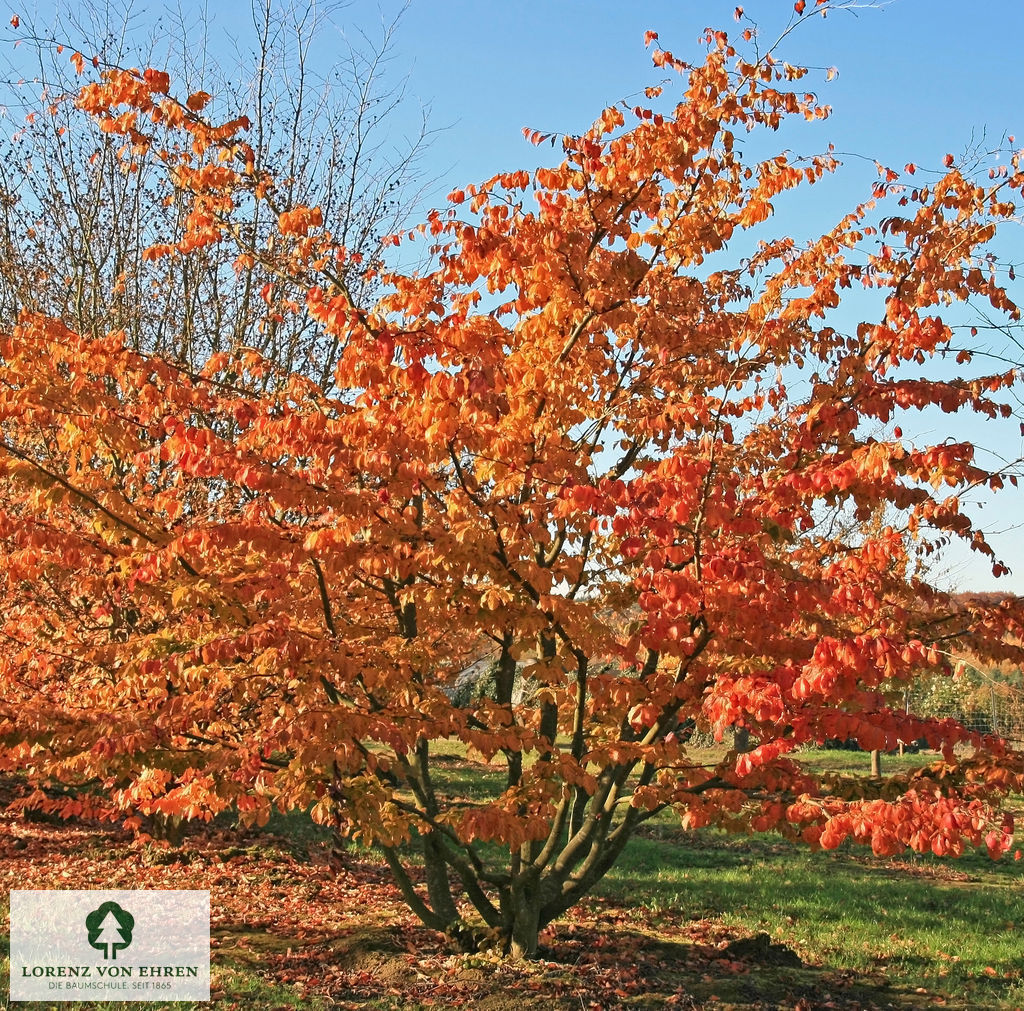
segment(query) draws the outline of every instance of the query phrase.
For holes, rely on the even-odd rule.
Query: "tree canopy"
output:
[[[109,69],[81,89],[77,107],[122,141],[125,170],[144,163],[166,174],[187,224],[177,241],[149,247],[144,256],[184,261],[200,253],[281,276],[290,297],[262,290],[271,316],[306,318],[339,350],[330,384],[243,347],[213,353],[199,368],[130,346],[122,332],[78,333],[59,319],[26,311],[0,342],[0,569],[3,768],[24,770],[39,788],[27,803],[68,814],[137,818],[157,812],[201,819],[231,808],[259,820],[274,806],[305,809],[380,848],[414,912],[467,945],[489,937],[520,957],[536,953],[538,929],[570,908],[607,872],[639,825],[668,807],[684,826],[779,832],[828,849],[851,837],[887,854],[908,848],[948,855],[984,842],[995,856],[1011,846],[1013,823],[998,802],[1024,784],[1024,755],[953,720],[915,717],[893,702],[892,687],[946,670],[952,649],[995,663],[1021,661],[1022,602],[1014,597],[954,595],[929,584],[922,560],[952,537],[993,553],[959,502],[970,487],[998,489],[1016,475],[983,467],[967,439],[917,440],[901,431],[916,411],[941,410],[953,434],[964,418],[1012,416],[1019,370],[977,371],[944,316],[970,300],[1011,323],[1020,311],[985,257],[1000,223],[1013,219],[1023,176],[1016,151],[983,183],[950,159],[940,172],[881,169],[874,193],[807,244],[772,229],[775,200],[838,169],[835,155],[744,157],[744,134],[771,132],[787,117],[826,118],[800,67],[738,52],[723,32],[708,31],[704,62],[691,66],[646,39],[672,83],[648,89],[645,104],[608,107],[584,134],[555,138],[559,163],[458,190],[417,229],[392,241],[428,241],[434,260],[420,273],[366,267],[383,294],[369,309],[352,296],[351,271],[364,265],[331,234],[320,208],[284,203],[247,137],[247,119],[207,123],[204,93],[175,100],[165,72]],[[810,774],[798,764],[798,748],[836,737],[878,750],[921,739],[941,755],[881,782]],[[470,792],[445,770],[450,743],[494,769],[487,797]],[[709,753],[688,744],[693,729],[721,736],[744,728],[752,750]],[[841,326],[835,311],[852,288],[874,302],[871,318]],[[255,207],[272,211],[278,227],[257,241],[244,221]],[[479,692],[456,691],[468,668],[484,661],[492,673]]]

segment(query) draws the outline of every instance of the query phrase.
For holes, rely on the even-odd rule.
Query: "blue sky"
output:
[[[733,1],[653,0],[643,3],[567,0],[513,0],[487,4],[476,0],[412,0],[397,47],[411,68],[413,91],[432,103],[436,125],[453,124],[435,152],[440,165],[447,154],[454,180],[470,180],[531,157],[519,133],[522,126],[561,131],[578,130],[605,106],[659,78],[642,43],[645,29],[658,30],[661,44],[682,58],[699,58],[698,35],[705,24],[736,32]],[[785,40],[781,52],[794,63],[840,70],[839,78],[826,85],[822,74],[808,80],[834,107],[834,118],[816,132],[841,148],[886,160],[937,162],[947,150],[959,151],[984,128],[995,139],[1005,130],[1024,132],[1024,113],[1019,100],[1019,47],[1024,28],[1024,5],[1014,0],[975,5],[949,0],[899,0],[881,7],[808,18]],[[760,24],[762,39],[775,38],[789,21],[793,6],[785,0],[747,0],[744,13]],[[377,8],[360,0],[349,10],[355,16]]]
[[[440,176],[437,198],[452,187],[484,178],[500,170],[536,164],[539,153],[522,139],[522,127],[561,132],[583,130],[602,108],[661,79],[642,43],[646,29],[658,30],[661,44],[683,59],[700,59],[699,35],[706,24],[737,33],[750,23],[736,24],[734,2],[650,0],[645,3],[569,0],[509,0],[503,3],[415,0],[406,11],[397,46],[398,62],[409,69],[411,92],[431,105],[433,125],[443,128],[427,160],[432,174]],[[783,142],[806,154],[823,149],[830,141],[849,156],[839,177],[818,193],[805,191],[777,217],[778,226],[795,234],[823,228],[865,195],[874,175],[872,158],[900,167],[909,162],[938,168],[947,151],[959,157],[974,146],[995,147],[1006,134],[1017,134],[1024,144],[1024,113],[1019,90],[1019,41],[1024,34],[1024,3],[1008,0],[977,6],[949,0],[896,0],[892,3],[804,19],[781,45],[780,54],[791,62],[817,68],[806,83],[833,107],[833,118],[787,135]],[[1024,590],[1024,493],[1011,491],[985,503],[979,515],[986,528],[1008,531],[992,540],[1013,571],[1013,576],[995,581],[987,561],[966,551],[953,551],[937,576],[960,588]],[[742,5],[764,41],[774,41],[791,21],[792,4],[784,0],[750,0]],[[1013,459],[1023,454],[1017,422],[1005,426],[972,425],[972,439]],[[941,416],[922,418],[921,437],[945,438]],[[1005,246],[1011,259],[1024,259],[1023,236],[1009,233]],[[357,2],[349,11],[357,20],[378,6]],[[824,80],[829,66],[840,71],[833,81]]]
[[[706,24],[738,34],[749,22],[734,21],[735,3],[656,0],[644,3],[568,0],[510,0],[504,3],[414,1],[405,14],[397,48],[410,69],[412,91],[431,104],[434,125],[446,127],[431,151],[430,165],[451,186],[482,179],[499,170],[535,164],[539,153],[522,139],[521,127],[562,132],[582,130],[604,107],[661,79],[642,43],[646,29],[659,31],[660,44],[682,59],[700,59],[699,35]],[[873,158],[901,168],[907,162],[938,168],[947,151],[959,157],[974,146],[996,147],[1005,134],[1016,134],[1024,145],[1024,105],[1020,102],[1019,47],[1024,31],[1024,3],[1008,0],[978,6],[950,0],[899,0],[803,20],[781,45],[780,55],[794,63],[819,68],[805,81],[834,110],[830,120],[802,128],[782,141],[807,154],[831,143],[850,155],[839,178],[816,194],[806,190],[776,219],[780,228],[797,234],[823,228],[865,195],[874,176]],[[1011,491],[987,502],[979,514],[987,528],[1009,531],[992,541],[1014,571],[1011,577],[994,581],[988,562],[966,551],[952,553],[940,577],[961,588],[1024,589],[1024,493]],[[742,5],[764,41],[774,41],[791,21],[792,4],[783,0],[750,0]],[[1023,454],[1017,421],[1005,426],[973,425],[972,438],[1011,459]],[[1023,236],[1009,232],[1003,248],[1019,263],[1024,256]],[[923,418],[922,436],[944,439],[941,417]],[[829,66],[840,71],[833,81],[824,80]]]
[[[426,201],[437,204],[449,190],[511,168],[532,167],[556,153],[531,147],[522,137],[522,127],[559,132],[582,131],[605,106],[666,78],[652,67],[642,39],[647,28],[659,32],[660,44],[682,59],[699,60],[698,36],[707,24],[737,34],[750,23],[736,24],[734,0],[501,0],[412,0],[403,13],[389,72],[396,81],[408,73],[409,109],[390,124],[397,134],[418,128],[418,102],[431,106],[430,124],[439,131],[423,162],[423,176],[437,179]],[[839,178],[779,207],[776,230],[804,238],[825,228],[866,194],[874,174],[872,158],[900,168],[907,162],[938,168],[947,151],[959,157],[973,146],[994,147],[1005,134],[1016,134],[1024,146],[1024,105],[1020,102],[1019,49],[1024,32],[1024,4],[1017,0],[991,0],[983,6],[945,0],[864,1],[853,11],[832,11],[826,19],[806,16],[780,46],[781,57],[816,69],[804,83],[834,108],[829,121],[800,127],[773,140],[800,153],[815,153],[831,142],[847,157]],[[313,58],[326,70],[346,33],[375,35],[403,9],[395,0],[352,0],[318,41]],[[950,580],[966,588],[1004,588],[1024,593],[1024,526],[995,541],[1014,575],[994,583],[988,563],[967,554],[953,560]],[[776,39],[794,18],[790,0],[749,0],[741,5],[765,42]],[[1017,423],[1007,426],[974,426],[971,437],[1011,459],[1023,454]],[[986,526],[1009,529],[1024,520],[1024,493],[1012,493],[985,505]],[[231,0],[206,7],[216,29],[237,32],[252,21],[248,0]],[[1024,270],[1024,242],[1018,229],[1008,231],[1000,248]],[[921,436],[943,438],[942,419],[928,419]],[[133,5],[137,24],[150,17],[149,8]],[[825,82],[828,67],[838,68],[838,78]],[[205,6],[181,0],[186,13]]]

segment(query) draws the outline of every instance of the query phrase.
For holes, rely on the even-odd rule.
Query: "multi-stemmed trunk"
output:
[[[646,785],[654,775],[651,767],[627,763],[606,768],[599,777],[593,795],[567,786],[546,839],[530,841],[509,851],[506,867],[496,871],[485,865],[477,850],[459,841],[442,822],[418,836],[425,895],[417,888],[413,875],[397,848],[383,847],[384,854],[407,903],[425,925],[445,933],[464,951],[496,946],[513,958],[531,959],[537,955],[540,932],[583,898],[612,867],[637,827],[661,808],[651,811],[619,803],[637,787]],[[472,926],[460,914],[458,898],[473,908],[482,925]],[[424,761],[427,750],[423,746],[418,757]]]
[[[475,874],[430,833],[420,837],[420,854],[424,863],[425,898],[415,887],[412,876],[394,849],[385,849],[386,858],[408,904],[424,924],[447,934],[455,945],[466,951],[496,946],[514,959],[536,958],[541,930],[575,904],[599,881],[613,864],[630,832],[625,832],[612,840],[592,841],[586,858],[579,866],[563,859],[565,848],[546,866],[539,869],[535,863],[525,866],[522,852],[513,853],[510,863],[519,870],[502,874]],[[468,925],[459,912],[453,878],[461,884],[461,893],[483,921],[483,926]],[[487,892],[496,892],[496,902]]]
[[[412,873],[396,847],[382,847],[394,877],[410,907],[425,925],[447,933],[462,949],[499,945],[512,958],[535,958],[542,929],[580,901],[612,867],[638,826],[664,809],[668,802],[636,806],[636,792],[651,786],[658,769],[639,756],[679,726],[680,701],[674,697],[665,704],[653,725],[636,727],[625,717],[617,730],[625,749],[623,757],[600,768],[589,788],[561,779],[559,761],[567,758],[580,770],[587,768],[588,739],[586,731],[589,656],[570,646],[576,702],[564,725],[555,704],[540,698],[533,713],[540,743],[532,771],[535,776],[549,771],[552,782],[561,782],[560,799],[548,823],[546,836],[511,845],[502,866],[496,866],[472,843],[460,838],[443,816],[443,801],[434,784],[429,742],[421,738],[413,753],[399,756],[396,783],[411,793],[411,803],[395,801],[415,816],[426,896],[417,891]],[[492,700],[507,711],[513,723],[524,715],[512,704],[517,665],[513,655],[514,635],[510,630],[501,639]],[[508,748],[506,758],[505,793],[517,790],[523,779],[524,755]],[[703,622],[695,622],[696,648],[675,674],[680,684],[690,665],[705,649],[712,634]],[[538,637],[538,658],[543,662],[556,658],[556,635],[550,631]],[[473,908],[483,926],[468,926],[460,914],[456,894]],[[415,633],[415,611],[412,605],[400,609],[405,635]],[[658,667],[659,655],[651,649],[639,676],[650,677]],[[721,783],[715,778],[691,788],[696,795]],[[561,729],[569,731],[567,744],[556,743]]]

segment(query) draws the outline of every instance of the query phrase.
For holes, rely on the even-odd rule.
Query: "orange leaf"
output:
[[[210,100],[212,96],[208,93],[204,91],[197,91],[189,96],[186,102],[187,107],[192,111],[197,112],[201,111],[207,104]]]
[[[156,70],[151,68],[147,68],[144,73],[144,80],[149,84],[153,91],[165,94],[169,91],[170,83],[169,75],[165,72]]]

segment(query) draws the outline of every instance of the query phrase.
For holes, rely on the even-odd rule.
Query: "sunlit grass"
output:
[[[889,981],[912,990],[918,987],[947,992],[976,1007],[1007,991],[1022,975],[1020,929],[1024,922],[1024,868],[1010,859],[994,862],[982,853],[972,853],[957,861],[940,861],[933,857],[880,858],[848,844],[834,852],[814,853],[780,839],[726,836],[708,831],[688,833],[659,826],[654,832],[634,840],[595,894],[613,903],[628,901],[656,924],[659,918],[678,916],[715,919],[753,932],[764,931],[794,949],[806,962],[865,974],[884,973]]]

